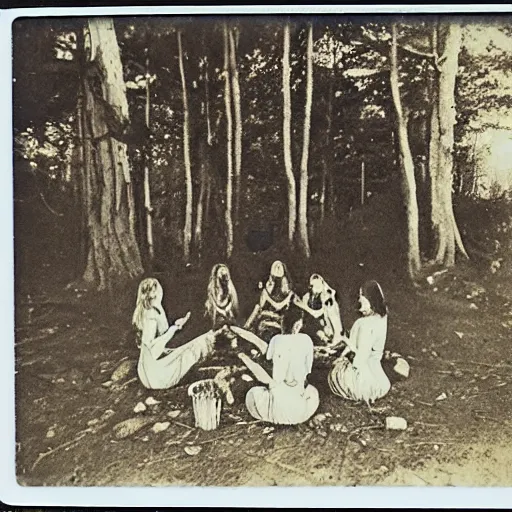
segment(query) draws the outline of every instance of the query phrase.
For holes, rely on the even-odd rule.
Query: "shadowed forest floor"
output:
[[[438,278],[435,285],[412,289],[404,286],[397,277],[396,227],[387,214],[372,217],[372,232],[361,224],[345,230],[342,243],[335,241],[307,268],[290,264],[291,273],[302,292],[310,270],[319,271],[340,294],[343,320],[349,327],[356,317],[354,294],[362,279],[372,276],[382,282],[391,309],[387,349],[401,353],[409,362],[412,372],[407,380],[393,380],[392,391],[371,411],[365,406],[347,403],[331,395],[326,382],[328,366],[316,361],[311,382],[320,390],[321,403],[314,423],[291,427],[270,427],[252,421],[244,407],[244,395],[252,384],[238,379],[233,388],[236,404],[224,407],[219,429],[210,433],[195,429],[191,403],[186,393],[189,383],[215,373],[194,369],[177,388],[164,391],[144,391],[132,370],[125,387],[117,391],[103,386],[122,359],[137,361],[137,351],[130,325],[137,283],[124,295],[110,298],[76,288],[66,289],[66,254],[38,248],[19,270],[16,301],[17,471],[19,484],[30,485],[457,485],[508,486],[512,484],[512,402],[509,397],[512,380],[512,283],[512,279],[464,264]],[[176,339],[176,343],[186,342],[209,328],[202,314],[209,267],[182,272],[170,262],[168,274],[158,276],[164,285],[164,304],[170,319],[192,311],[192,319]],[[245,319],[258,297],[257,284],[278,254],[271,249],[268,254],[244,255],[231,265]],[[111,429],[119,422],[135,416],[133,406],[151,396],[161,403],[144,412],[155,420],[127,439],[116,440]],[[389,415],[405,417],[409,428],[400,432],[381,429],[382,419]],[[235,363],[234,354],[216,355],[202,366]],[[150,429],[156,421],[170,421],[170,428],[157,434]],[[196,456],[185,453],[185,447],[194,445],[203,448]],[[386,244],[376,244],[375,231]]]

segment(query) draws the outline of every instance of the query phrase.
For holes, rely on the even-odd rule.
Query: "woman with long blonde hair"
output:
[[[169,326],[168,320],[162,305],[163,293],[162,286],[156,278],[146,278],[139,284],[135,309],[132,318],[132,323],[136,332],[137,344],[140,349],[140,353],[138,365],[138,375],[145,388],[152,389],[166,389],[177,385],[186,373],[196,364],[208,356],[213,350],[215,342],[215,334],[210,331],[177,348],[167,348],[166,345],[172,340],[176,333],[181,330],[190,318],[190,311],[186,316],[175,321],[174,325]]]
[[[207,299],[205,303],[205,314],[209,316],[212,322],[212,327],[215,331],[222,327],[231,325],[235,323],[239,308],[238,297],[229,269],[225,264],[216,264],[212,269],[207,289]]]

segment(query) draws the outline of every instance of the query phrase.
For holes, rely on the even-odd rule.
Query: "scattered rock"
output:
[[[123,380],[128,377],[131,372],[135,367],[136,361],[130,360],[126,360],[121,362],[111,375],[111,381],[116,382]]]
[[[138,402],[134,408],[133,411],[136,413],[143,412],[147,410],[147,408],[145,404],[141,402]]]
[[[386,428],[390,430],[406,430],[407,428],[407,422],[404,418],[400,417],[391,416],[386,418]]]
[[[115,414],[113,410],[112,409],[108,409],[102,414],[101,419],[101,420],[105,421],[107,420]]]
[[[186,446],[184,449],[184,450],[188,455],[193,456],[197,455],[201,452],[202,448],[201,446]]]
[[[47,431],[46,438],[51,438],[55,437],[56,434],[54,429],[52,428]]]
[[[108,380],[110,381],[107,381],[103,383],[102,384],[103,387],[109,388],[113,385],[113,381],[112,380]]]
[[[181,414],[181,410],[172,410],[167,413],[167,416],[170,418],[176,418]]]
[[[250,375],[246,374],[243,374],[241,377],[243,381],[249,382],[253,381],[253,379]]]
[[[436,399],[436,401],[442,401],[447,399],[447,397],[446,393],[443,392],[443,393],[439,395]]]
[[[158,401],[152,397],[148,397],[145,401],[145,404],[149,406],[151,406],[156,405],[160,403],[160,401]]]
[[[461,339],[463,338],[464,334],[461,332],[459,332],[455,331],[455,334]]]
[[[477,310],[479,309],[477,305],[473,303],[471,303],[469,307],[469,308],[473,310]]]
[[[170,422],[158,422],[153,425],[152,430],[155,433],[159,433],[164,431],[168,429],[170,425]]]
[[[123,421],[115,425],[113,429],[114,434],[117,439],[123,439],[128,437],[132,435],[140,430],[149,424],[154,422],[156,418],[140,416],[138,416]]]
[[[265,427],[263,431],[264,432],[262,433],[266,435],[274,431],[274,427]]]
[[[400,357],[397,359],[393,369],[398,374],[405,378],[408,378],[410,373],[410,366],[408,362],[404,359]]]
[[[385,472],[385,473],[389,472],[389,468],[387,466],[383,465],[381,465],[379,469],[381,472]]]

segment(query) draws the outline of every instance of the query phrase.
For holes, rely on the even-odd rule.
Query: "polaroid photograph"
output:
[[[389,6],[284,6],[19,9],[2,11],[3,112],[2,233],[4,239],[2,379],[4,399],[2,501],[20,506],[184,506],[339,507],[351,506],[506,507],[512,496],[512,14],[507,6]]]

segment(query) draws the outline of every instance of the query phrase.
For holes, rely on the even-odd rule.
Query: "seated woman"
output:
[[[230,327],[234,333],[252,343],[266,356],[267,360],[272,360],[273,364],[272,377],[267,373],[265,369],[245,354],[240,352],[239,357],[245,365],[263,385],[251,388],[246,396],[246,405],[250,415],[256,419],[275,424],[290,425],[300,424],[310,419],[319,407],[319,395],[317,389],[307,382],[307,377],[312,372],[313,354],[313,343],[309,336],[300,332],[302,324],[302,313],[298,308],[292,307],[285,312],[283,319],[284,334],[275,335],[268,345],[254,334],[234,326]]]
[[[177,331],[181,330],[190,317],[190,312],[184,317],[179,319],[170,327],[165,313],[162,306],[163,290],[157,279],[147,278],[140,283],[132,322],[137,334],[137,343],[140,349],[140,353],[138,365],[138,375],[145,388],[152,389],[166,389],[177,385],[187,372],[196,364],[208,356],[213,350],[215,342],[215,333],[211,331],[181,346],[172,349],[166,348],[167,343],[172,339]]]
[[[295,304],[305,311],[306,314],[304,320],[303,332],[307,333],[314,341],[318,340],[325,344],[337,344],[342,340],[343,327],[335,291],[331,288],[319,274],[313,274],[310,279],[309,291],[304,296],[302,300],[296,300]]]
[[[355,322],[350,333],[350,338],[342,337],[347,346],[339,359],[335,361],[328,377],[329,386],[333,393],[348,400],[363,401],[372,406],[375,400],[384,396],[389,392],[391,385],[381,365],[387,333],[388,320],[385,299],[380,285],[375,281],[368,281],[360,291],[360,312],[364,315]],[[347,358],[350,352],[354,353],[353,358]]]
[[[239,308],[237,291],[231,278],[230,272],[227,266],[223,264],[216,264],[212,269],[207,289],[207,299],[205,305],[205,314],[210,317],[212,324],[212,329],[220,333],[229,340],[233,340],[233,345],[236,346],[235,336],[229,330],[223,328],[235,324],[238,314]]]
[[[262,290],[259,301],[243,328],[250,330],[256,323],[256,332],[258,336],[266,340],[270,340],[275,334],[282,334],[282,320],[285,309],[289,307],[294,295],[291,289],[291,280],[285,264],[278,260],[272,264],[269,276],[264,286],[260,283]]]

